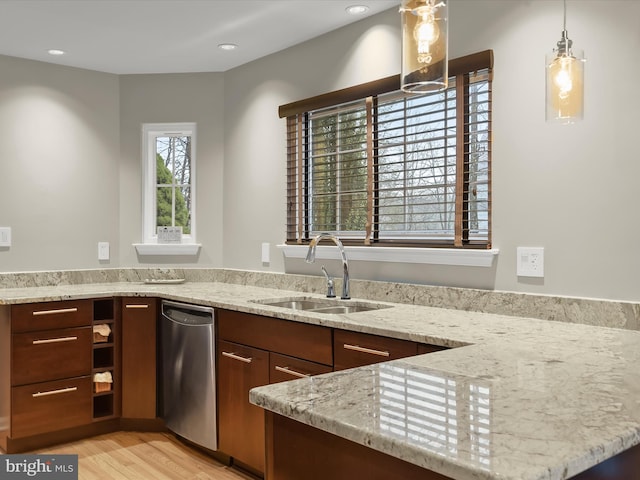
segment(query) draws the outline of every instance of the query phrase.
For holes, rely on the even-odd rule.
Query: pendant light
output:
[[[402,60],[401,87],[402,91],[420,93],[437,91],[447,89],[448,79],[448,55],[447,0],[403,0],[400,7],[402,30]]]
[[[567,124],[582,120],[584,107],[584,52],[572,48],[573,42],[568,37],[568,33],[566,29],[566,0],[564,0],[564,24],[561,38],[552,52],[547,55],[546,64],[546,120],[550,122]]]

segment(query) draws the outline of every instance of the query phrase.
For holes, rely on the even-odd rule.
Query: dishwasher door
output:
[[[216,399],[215,391],[214,312],[212,308],[167,301],[163,301],[161,318],[162,394],[163,418],[168,429],[196,444],[211,450],[217,450]]]

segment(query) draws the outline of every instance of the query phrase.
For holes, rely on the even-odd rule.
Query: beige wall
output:
[[[320,273],[318,265],[306,266],[300,261],[285,261],[275,246],[283,241],[285,220],[285,122],[276,116],[279,105],[399,72],[399,14],[393,9],[353,25],[224,73],[116,76],[0,56],[0,225],[13,227],[13,247],[0,250],[0,271],[12,271],[152,265],[210,266],[260,270]],[[635,60],[640,46],[640,1],[569,1],[568,31],[577,46],[587,54],[585,122],[570,127],[551,125],[544,122],[544,57],[559,38],[562,27],[562,2],[541,0],[457,0],[451,3],[450,49],[452,57],[492,48],[495,54],[493,147],[494,245],[501,252],[491,268],[352,262],[352,277],[483,288],[520,292],[640,301],[640,253],[637,245],[640,234],[636,196],[640,165],[634,140],[640,100],[634,89],[640,66]],[[198,258],[138,258],[131,244],[141,240],[140,126],[144,122],[172,122],[191,121],[198,123],[198,236],[204,247]],[[518,278],[515,271],[516,246],[544,246],[546,277],[542,280]],[[112,261],[102,265],[97,260],[97,241],[111,241]],[[272,261],[266,266],[260,259],[261,243],[270,242]]]
[[[120,179],[121,190],[120,199],[120,264],[124,266],[147,265],[222,266],[223,172],[224,147],[223,142],[223,107],[224,81],[222,73],[197,73],[191,74],[148,75],[126,75],[120,77],[121,160]],[[193,122],[197,123],[196,154],[196,209],[197,241],[203,245],[198,256],[174,257],[138,256],[132,244],[142,242],[142,187],[141,132],[143,123],[172,123]]]
[[[640,164],[634,139],[640,102],[635,84],[640,75],[640,64],[635,60],[640,42],[637,20],[640,16],[640,1],[568,1],[568,31],[576,46],[587,54],[585,122],[568,127],[544,123],[544,56],[559,40],[562,27],[562,3],[557,1],[456,0],[450,7],[450,52],[453,57],[491,48],[495,53],[493,147],[493,240],[500,253],[492,268],[351,262],[352,275],[358,278],[390,280],[548,294],[617,299],[640,300],[640,255],[638,243],[640,232],[636,195]],[[274,248],[271,266],[263,266],[259,258],[261,242],[280,243],[284,236],[285,123],[276,116],[278,105],[399,72],[399,16],[394,8],[375,17],[225,73],[225,267],[282,270],[320,274],[319,265],[305,265],[301,260],[285,262]],[[545,279],[530,279],[516,276],[516,246],[545,247]],[[239,132],[252,132],[248,143]]]
[[[118,257],[119,223],[118,215],[119,189],[118,161],[119,157],[119,89],[117,76],[9,57],[0,56],[0,194],[0,226],[12,227],[12,247],[0,249],[0,271],[92,268],[113,265],[113,262],[101,264],[96,257],[98,241],[110,241],[113,259]]]

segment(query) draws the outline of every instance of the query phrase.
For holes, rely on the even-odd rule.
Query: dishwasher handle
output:
[[[214,313],[214,308],[175,302],[164,300],[161,307],[163,317],[176,323],[187,325],[210,325],[213,323]]]

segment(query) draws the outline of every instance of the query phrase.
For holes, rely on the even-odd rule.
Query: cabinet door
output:
[[[356,367],[411,356],[417,354],[417,344],[414,342],[355,332],[340,330],[334,330],[334,369],[338,370]]]
[[[122,416],[126,418],[149,419],[156,419],[156,344],[157,304],[156,299],[134,297],[122,299]]]
[[[265,450],[265,439],[264,410],[249,403],[249,389],[269,383],[269,352],[262,350],[220,340],[218,344],[217,362],[218,366],[218,393],[219,447],[221,451],[257,471],[264,472]]]

